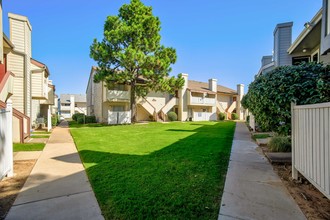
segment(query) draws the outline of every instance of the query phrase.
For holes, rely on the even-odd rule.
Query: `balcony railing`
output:
[[[107,100],[110,101],[129,101],[130,99],[130,95],[129,91],[112,90],[108,90],[107,93]]]
[[[191,96],[190,99],[190,104],[205,105],[214,105],[216,102],[216,98],[199,97],[197,97]]]

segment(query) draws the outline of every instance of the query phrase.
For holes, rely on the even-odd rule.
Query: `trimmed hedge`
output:
[[[78,118],[81,117],[85,116],[85,114],[81,113],[76,113],[72,115],[72,118],[73,120],[78,122]]]
[[[238,114],[236,113],[232,113],[231,116],[232,120],[236,120],[239,119]]]
[[[225,113],[220,112],[219,115],[219,120],[221,121],[225,120],[225,115],[226,117]]]
[[[176,113],[172,111],[167,114],[169,120],[172,121],[177,121],[177,117],[178,118]]]

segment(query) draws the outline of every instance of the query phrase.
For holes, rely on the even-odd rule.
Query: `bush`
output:
[[[172,121],[176,121],[177,119],[177,114],[174,112],[172,111],[167,114],[169,120]]]
[[[285,136],[275,136],[273,137],[272,137],[268,144],[269,149],[274,152],[291,152],[291,139],[289,137]]]
[[[85,121],[86,125],[88,123],[96,123],[96,117],[94,116],[85,116]]]
[[[55,115],[51,117],[51,120],[52,126],[56,126],[57,125],[59,121],[57,115]]]
[[[84,124],[86,119],[85,120],[85,116],[83,115],[79,115],[76,119],[77,123],[80,124]]]
[[[289,135],[291,132],[291,102],[295,102],[300,105],[330,102],[329,89],[330,91],[330,65],[326,66],[321,63],[303,63],[297,66],[281,66],[266,74],[256,77],[254,81],[249,86],[249,90],[242,100],[242,106],[247,109],[255,116],[255,120],[260,126],[262,130],[273,131],[283,135]]]
[[[225,120],[225,113],[220,112],[219,115],[219,120],[221,121]]]
[[[83,117],[85,115],[82,113],[76,113],[72,115],[72,118],[73,120],[78,122],[78,118],[81,117]]]
[[[232,113],[231,115],[231,119],[234,120],[240,119],[239,118],[237,113]]]
[[[249,123],[250,121],[250,116],[249,114],[246,118],[246,122]]]

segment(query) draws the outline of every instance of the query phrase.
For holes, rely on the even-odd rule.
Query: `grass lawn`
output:
[[[49,135],[31,135],[31,138],[37,139],[38,138],[48,138],[51,136]]]
[[[219,207],[225,180],[235,126],[234,122],[227,121],[225,122],[189,122],[184,123],[178,122],[165,124],[157,123],[124,126],[120,126],[72,128],[71,131],[103,214],[106,219],[217,219]]]
[[[13,146],[13,150],[14,152],[23,151],[42,151],[44,149],[45,145],[44,143],[14,143]]]
[[[30,134],[35,135],[46,134],[44,135],[49,134],[50,136],[51,132],[41,131],[37,131],[33,132]]]
[[[255,134],[253,135],[252,136],[253,140],[260,139],[262,139],[267,138],[272,136],[269,134]]]
[[[83,124],[79,124],[75,121],[68,121],[70,128],[74,128],[89,127],[100,127],[109,126],[107,125],[99,124],[99,123]]]

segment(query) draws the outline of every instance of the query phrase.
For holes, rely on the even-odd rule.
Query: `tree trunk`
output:
[[[137,111],[136,104],[136,97],[135,84],[133,81],[131,84],[131,92],[130,101],[131,117],[131,123],[135,123],[137,121],[136,118]]]

